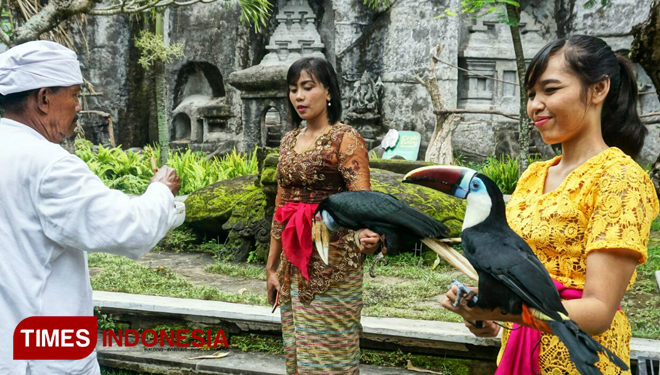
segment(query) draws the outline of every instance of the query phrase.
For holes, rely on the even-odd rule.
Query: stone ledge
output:
[[[256,325],[274,331],[281,330],[279,310],[271,314],[270,307],[246,305],[215,301],[211,301],[119,293],[111,292],[93,291],[94,306],[105,308],[134,312],[183,315],[217,319],[232,322],[242,326]],[[487,339],[477,338],[462,324],[458,323],[391,318],[362,317],[363,337],[370,340],[412,346],[418,346],[466,352],[472,347],[496,347],[501,344],[498,338]],[[631,359],[636,361],[640,357],[655,358],[660,359],[660,340],[633,338],[631,342]]]
[[[99,343],[103,341],[100,335],[97,341],[97,357],[100,364],[105,366],[135,371],[143,371],[167,374],[174,373],[178,374],[215,375],[233,374],[250,375],[282,375],[286,374],[284,358],[280,355],[270,355],[261,353],[243,352],[236,350],[222,350],[230,353],[226,357],[215,359],[189,359],[196,356],[211,355],[212,351],[193,350],[189,351],[145,351],[142,346],[114,348],[103,348]],[[396,368],[391,368],[376,366],[360,365],[360,373],[364,375],[412,375],[420,373]]]

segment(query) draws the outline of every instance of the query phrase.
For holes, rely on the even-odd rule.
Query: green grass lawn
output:
[[[126,370],[112,368],[104,367],[106,366],[101,366],[101,375],[153,375],[149,373],[147,373],[130,371]]]
[[[468,279],[443,261],[434,269],[430,266],[435,258],[435,254],[426,251],[422,257],[408,253],[389,258],[389,264],[376,266],[376,278],[371,278],[366,271],[373,257],[368,257],[365,263],[364,292],[364,305],[363,316],[392,317],[460,322],[459,316],[439,307],[443,296],[453,278],[469,283]],[[149,267],[123,257],[100,253],[89,254],[89,267],[102,267],[102,272],[92,278],[92,286],[96,290],[221,301],[267,306],[265,294],[243,293],[239,294],[223,292],[214,287],[196,284],[176,274],[174,270],[160,267]],[[655,271],[660,269],[660,219],[652,225],[652,236],[648,250],[648,261],[637,268],[637,281],[624,297],[622,306],[628,315],[634,337],[660,339],[660,294],[655,278]],[[264,265],[218,262],[205,267],[206,272],[263,282],[265,278]]]
[[[660,270],[660,220],[656,219],[652,227],[652,235],[648,249],[648,259],[646,263],[637,267],[637,278],[635,283],[632,287],[624,296],[622,303],[623,310],[627,313],[632,329],[633,336],[643,338],[660,339],[660,294],[655,276],[655,272]]]
[[[142,265],[125,257],[102,253],[91,253],[88,258],[89,267],[101,267],[103,272],[91,278],[92,289],[97,290],[173,297],[220,301],[258,305],[267,305],[266,296],[249,293],[236,294],[223,292],[214,287],[195,284],[176,274],[173,270],[161,267],[154,268]]]

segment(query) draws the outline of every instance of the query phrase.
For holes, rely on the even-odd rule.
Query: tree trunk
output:
[[[154,63],[154,77],[156,85],[156,102],[158,125],[158,130],[160,149],[160,161],[161,165],[167,164],[169,153],[169,135],[167,109],[167,98],[164,65],[163,61],[159,59]],[[162,12],[158,12],[156,18],[156,35],[160,37],[164,37],[164,21]]]
[[[441,126],[436,126],[436,131],[434,131],[434,135],[429,143],[425,159],[427,161],[445,165],[449,165],[453,163],[453,155],[452,136],[463,117],[462,115],[451,114],[442,121]],[[440,123],[440,116],[436,115],[436,124]]]
[[[660,100],[660,0],[654,0],[651,4],[651,9],[647,20],[633,27],[632,32],[634,39],[631,48],[631,59],[640,64],[651,79]],[[660,197],[660,157],[659,155],[653,166],[650,176],[656,188],[656,192]]]
[[[451,139],[453,132],[457,127],[462,116],[443,112],[444,106],[436,75],[436,63],[435,59],[439,57],[444,46],[439,45],[431,54],[431,60],[430,67],[431,71],[430,76],[425,82],[418,77],[415,78],[427,89],[430,95],[435,116],[435,124],[434,131],[429,143],[425,157],[425,161],[448,165],[453,163],[453,148],[451,144]]]
[[[528,168],[529,152],[529,140],[530,120],[527,115],[527,104],[528,98],[524,83],[524,79],[526,71],[525,61],[520,33],[518,25],[510,27],[513,43],[519,83],[520,104],[519,115],[519,134],[518,138],[519,150],[519,176]],[[520,20],[520,9],[511,5],[507,5],[507,11],[510,19]]]

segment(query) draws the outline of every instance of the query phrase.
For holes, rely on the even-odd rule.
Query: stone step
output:
[[[110,348],[101,346],[101,336],[99,335],[97,343],[97,353],[99,363],[104,366],[129,370],[162,373],[218,375],[232,374],[255,375],[282,375],[286,374],[284,358],[280,355],[271,355],[262,353],[244,352],[232,349],[220,351],[229,353],[226,357],[214,359],[191,359],[199,356],[212,355],[214,351],[188,350],[167,350],[159,351],[144,347],[140,344],[133,347]],[[420,373],[396,368],[360,365],[360,373],[364,375],[411,375]]]
[[[281,331],[279,309],[272,313],[270,308],[263,306],[255,306],[215,301],[196,300],[109,292],[93,291],[94,306],[100,307],[104,312],[146,316],[204,322],[229,323],[246,332],[266,332],[277,333]],[[458,357],[486,359],[493,361],[500,344],[499,338],[486,339],[474,337],[463,324],[458,323],[391,318],[362,317],[363,332],[362,341],[378,343],[382,346],[392,345],[396,347],[413,348],[418,352],[437,353],[439,349],[447,351]],[[660,340],[633,338],[631,342],[631,359],[635,362],[640,357],[660,359]],[[121,354],[124,361],[139,363],[140,358],[158,362],[163,353],[132,350],[127,354]],[[117,359],[117,349],[99,347],[99,361],[108,365]],[[283,360],[275,358],[269,368],[273,371],[283,371],[284,367]],[[196,360],[195,366],[200,363],[216,363],[225,359],[214,359],[200,362]],[[246,353],[231,354],[240,362]],[[250,375],[254,372],[238,372]],[[182,361],[187,367],[192,364]],[[269,374],[272,372],[262,372],[258,374]],[[231,375],[237,372],[226,372]],[[168,357],[172,354],[165,352]]]

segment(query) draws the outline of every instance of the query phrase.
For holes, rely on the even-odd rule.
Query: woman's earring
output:
[[[330,107],[331,106],[331,102],[329,101],[328,103],[328,107]]]

